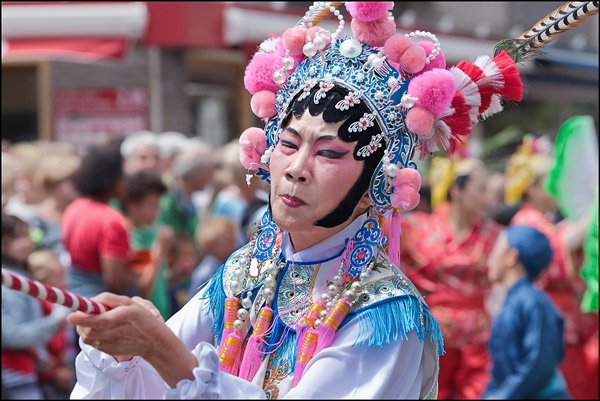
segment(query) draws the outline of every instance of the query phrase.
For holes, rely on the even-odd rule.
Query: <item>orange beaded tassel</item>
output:
[[[255,324],[254,330],[247,343],[239,371],[239,377],[249,381],[253,379],[261,364],[261,350],[264,339],[264,335],[271,323],[273,315],[273,310],[268,306],[264,306],[260,311]]]

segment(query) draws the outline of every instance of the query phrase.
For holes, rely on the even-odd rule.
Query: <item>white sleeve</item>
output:
[[[381,347],[361,347],[354,344],[358,336],[359,325],[357,318],[339,331],[332,345],[313,358],[306,367],[303,378],[296,387],[281,398],[322,399],[326,398],[403,399],[419,399],[423,375],[422,355],[424,346],[414,331],[410,332],[407,339],[394,342]],[[175,388],[167,391],[166,398],[173,399],[214,399],[218,398],[231,399],[263,399],[267,397],[261,387],[219,370],[219,359],[215,347],[206,343],[200,343],[193,352],[199,360],[199,366],[193,370],[194,380],[181,380]]]
[[[169,387],[151,365],[141,357],[135,357],[131,360],[119,363],[110,355],[97,350],[91,346],[83,343],[80,338],[79,343],[82,350],[76,358],[76,368],[77,382],[71,394],[71,398],[75,399],[86,398],[162,398]],[[213,318],[210,313],[206,314],[207,301],[200,299],[207,287],[205,287],[195,296],[177,313],[167,321],[167,325],[185,345],[188,349],[193,350],[200,342],[213,342],[212,327]]]

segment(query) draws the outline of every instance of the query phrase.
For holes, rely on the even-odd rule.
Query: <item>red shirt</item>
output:
[[[81,198],[72,202],[65,210],[62,221],[62,240],[71,257],[72,263],[82,270],[97,273],[101,273],[100,256],[119,258],[129,262],[129,251],[130,245],[128,233],[128,224],[124,216],[117,210],[108,205],[86,198]]]

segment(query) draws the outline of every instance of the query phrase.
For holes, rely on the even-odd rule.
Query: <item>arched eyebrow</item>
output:
[[[337,136],[329,135],[325,135],[320,137],[319,137],[314,141],[316,142],[324,140],[334,140],[341,139]],[[300,134],[300,133],[293,128],[288,126],[284,129],[294,135],[298,136],[301,140],[302,138]]]

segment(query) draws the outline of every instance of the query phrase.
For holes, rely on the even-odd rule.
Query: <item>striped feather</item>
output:
[[[513,39],[504,40],[498,43],[494,50],[495,54],[504,49],[517,63],[531,57],[544,46],[557,38],[560,34],[577,26],[585,21],[591,16],[598,12],[598,1],[587,1],[585,2],[567,2],[549,14],[539,21],[530,29],[517,36]]]

